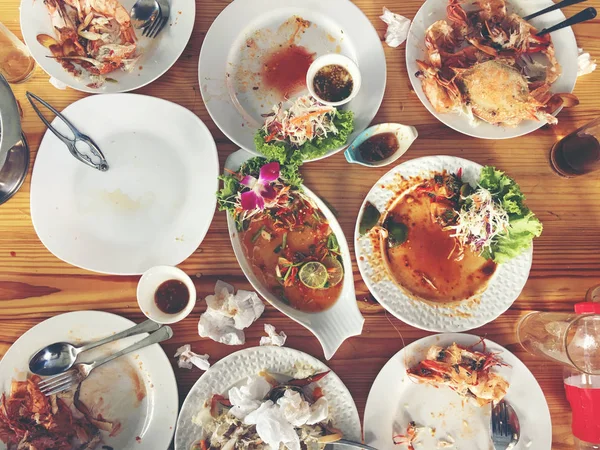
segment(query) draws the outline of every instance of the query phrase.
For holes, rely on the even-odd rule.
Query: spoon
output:
[[[49,345],[38,351],[29,361],[29,368],[32,373],[43,376],[48,376],[62,373],[70,369],[74,364],[77,358],[78,354],[97,347],[114,341],[120,339],[139,334],[158,330],[162,325],[150,320],[147,320],[142,323],[116,334],[107,337],[98,341],[77,347],[67,342],[60,342]]]
[[[131,21],[134,28],[139,29],[143,28],[152,23],[157,17],[160,12],[160,8],[156,0],[137,0],[133,6],[130,13]]]

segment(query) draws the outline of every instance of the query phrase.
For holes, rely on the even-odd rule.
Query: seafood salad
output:
[[[560,76],[561,70],[550,35],[537,36],[538,30],[515,13],[509,13],[506,0],[476,0],[473,4],[474,9],[467,10],[464,0],[449,0],[447,8],[447,19],[435,22],[425,32],[426,59],[416,61],[419,70],[415,75],[421,80],[423,91],[437,113],[464,113],[470,118],[473,125],[477,125],[479,119],[492,124],[514,127],[526,120],[533,120],[556,124],[558,120],[551,114],[562,106],[575,106],[579,101],[572,94],[551,92],[552,85]]]
[[[428,351],[425,359],[407,370],[408,375],[417,382],[431,384],[437,387],[445,385],[456,392],[461,396],[468,399],[473,399],[480,407],[490,403],[496,403],[503,399],[509,387],[509,383],[500,375],[492,371],[493,367],[506,365],[496,354],[486,351],[485,344],[482,352],[476,350],[472,347],[463,347],[454,343],[448,347],[432,346]]]
[[[263,371],[256,376],[249,378],[243,386],[231,388],[226,396],[215,394],[206,402],[203,409],[192,421],[202,428],[202,436],[194,443],[193,450],[221,449],[226,450],[242,450],[279,449],[284,447],[290,450],[320,450],[327,444],[343,438],[341,432],[333,427],[329,415],[328,402],[317,382],[327,375],[329,371],[316,374],[300,379],[291,378],[284,382],[278,381],[273,375]]]
[[[136,52],[136,36],[128,13],[118,0],[43,0],[50,14],[55,37],[45,34],[38,34],[37,41],[52,52],[52,57],[57,60],[66,71],[78,78],[86,75],[91,81],[88,87],[99,88],[107,81],[116,81],[106,75],[120,69],[131,72],[139,56]]]
[[[303,96],[291,101],[275,105],[270,113],[266,114],[264,126],[256,132],[254,141],[257,149],[268,158],[278,160],[282,163],[289,161],[299,164],[304,160],[322,156],[329,151],[343,147],[347,141],[354,128],[352,112],[337,109],[336,107],[324,105],[311,96]]]

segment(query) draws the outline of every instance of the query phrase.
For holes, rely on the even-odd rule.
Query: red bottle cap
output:
[[[578,314],[600,314],[600,302],[580,302],[575,304],[575,312]]]
[[[586,388],[582,388],[565,384],[566,395],[572,410],[572,431],[575,437],[583,441],[595,444],[600,443],[600,389]]]

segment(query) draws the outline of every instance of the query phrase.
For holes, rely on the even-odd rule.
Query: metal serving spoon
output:
[[[159,329],[162,325],[150,320],[146,321],[133,327],[95,342],[78,347],[66,342],[60,342],[49,345],[38,351],[29,361],[29,368],[32,373],[44,376],[56,375],[64,372],[70,369],[74,364],[78,355],[83,352],[111,342],[131,336],[143,333],[152,332]]]
[[[160,12],[160,8],[158,2],[155,0],[137,0],[130,12],[131,21],[134,28],[140,29],[150,25],[156,20]]]

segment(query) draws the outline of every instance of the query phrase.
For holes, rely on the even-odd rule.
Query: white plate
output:
[[[423,104],[438,120],[457,131],[470,136],[488,139],[504,139],[517,137],[533,132],[546,123],[537,121],[526,121],[513,128],[493,125],[482,121],[479,126],[473,127],[465,116],[453,113],[436,113],[423,91],[421,82],[415,75],[418,70],[416,59],[425,60],[425,51],[424,38],[426,29],[438,20],[447,18],[446,9],[449,0],[427,0],[418,11],[411,26],[407,40],[406,49],[406,61],[409,78],[415,91]],[[552,87],[552,92],[559,93],[571,93],[575,85],[577,74],[577,45],[572,28],[568,27],[551,34],[555,49],[556,56],[562,67],[562,74]],[[509,6],[509,12],[514,11],[523,17],[554,4],[551,0],[511,0],[507,2]],[[540,30],[563,21],[565,17],[560,9],[530,20],[533,25]]]
[[[42,140],[33,170],[31,190],[31,215],[34,227],[42,243],[57,257],[73,265],[97,272],[123,275],[140,274],[155,265],[178,265],[193,253],[204,238],[214,215],[219,168],[215,143],[208,129],[198,117],[183,107],[157,98],[131,94],[108,94],[87,97],[68,106],[63,113],[80,131],[92,137],[104,153],[110,167],[107,172],[100,172],[76,160],[61,141],[48,130]],[[55,119],[52,125],[62,130],[66,129],[62,121]]]
[[[223,10],[213,23],[206,36],[201,50],[199,62],[199,81],[204,102],[211,117],[227,137],[241,147],[255,154],[254,134],[265,123],[261,114],[270,112],[273,105],[282,100],[275,94],[252,89],[259,79],[244,77],[244,81],[250,78],[252,86],[244,86],[236,82],[235,71],[247,69],[255,73],[260,71],[260,58],[247,58],[246,39],[256,31],[262,29],[275,30],[290,17],[297,15],[315,24],[300,37],[297,43],[320,55],[338,51],[356,61],[361,72],[362,82],[358,95],[343,108],[354,112],[354,131],[348,139],[348,144],[369,125],[377,112],[382,101],[386,82],[386,62],[380,38],[370,22],[357,6],[347,0],[285,0],[235,0]],[[339,151],[342,147],[327,153],[324,157]],[[269,33],[263,32],[264,39],[268,39]]]
[[[230,239],[237,259],[244,273],[256,291],[272,305],[283,313],[308,329],[317,337],[323,348],[325,358],[329,360],[347,338],[361,334],[364,320],[357,305],[350,253],[345,236],[336,218],[322,200],[305,186],[303,186],[306,194],[312,199],[325,216],[340,245],[344,268],[343,288],[337,301],[327,310],[315,313],[309,313],[298,310],[288,305],[267,289],[255,274],[244,253],[240,236],[236,228],[235,222],[230,214],[227,215]],[[230,155],[224,166],[230,170],[237,171],[243,162],[254,156],[243,150]]]
[[[178,393],[176,381],[170,362],[158,343],[96,368],[81,387],[81,399],[88,407],[108,420],[120,422],[123,428],[116,436],[110,438],[103,432],[104,444],[119,449],[151,448],[157,450],[167,449],[173,436],[178,410]],[[12,379],[25,380],[27,375],[29,358],[43,346],[54,342],[67,341],[75,344],[99,339],[124,330],[134,325],[132,321],[113,314],[97,311],[80,311],[58,315],[42,322],[24,333],[9,349],[0,362],[0,385],[3,392],[9,392]],[[112,353],[133,344],[143,338],[146,334],[127,338],[81,355],[79,360],[86,362],[100,355]],[[134,386],[142,386],[136,390],[147,394],[138,402]],[[0,441],[0,449],[7,449],[6,445]]]
[[[37,40],[37,35],[46,34],[55,37],[52,27],[50,16],[44,2],[39,0],[21,0],[20,12],[20,21],[23,38],[32,55],[41,68],[52,77],[79,91],[94,93],[107,93],[124,92],[139,88],[153,81],[165,73],[177,60],[182,53],[190,38],[195,20],[195,0],[169,0],[171,7],[169,23],[165,26],[157,38],[153,39],[142,37],[142,30],[135,30],[137,38],[138,52],[142,55],[135,65],[134,69],[128,73],[121,70],[112,72],[108,77],[115,79],[117,83],[106,82],[101,88],[91,88],[87,86],[91,81],[87,78],[77,79],[64,70],[58,62],[50,58],[51,52],[40,44]],[[136,0],[119,0],[128,13]]]
[[[250,377],[256,376],[262,369],[274,374],[289,376],[297,362],[311,366],[319,372],[330,370],[327,366],[317,359],[305,353],[286,347],[254,347],[238,351],[220,360],[201,376],[191,389],[183,404],[177,424],[175,439],[175,450],[189,450],[191,446],[201,435],[201,428],[193,423],[192,419],[201,409],[206,401],[214,394],[226,394],[230,388]],[[333,425],[341,430],[345,438],[360,442],[361,432],[360,419],[353,399],[347,388],[335,373],[331,372],[318,382],[329,402],[330,414],[333,420]]]
[[[370,256],[379,253],[368,238],[359,236],[359,225],[366,202],[370,202],[380,211],[384,211],[389,200],[395,196],[394,183],[401,177],[406,178],[428,173],[446,170],[455,174],[459,168],[463,168],[463,180],[474,185],[479,179],[481,165],[465,159],[448,156],[432,156],[410,160],[395,167],[377,181],[367,195],[360,209],[355,230],[355,248],[357,261],[362,277],[373,295],[386,309],[399,319],[411,325],[425,330],[441,332],[453,332],[469,330],[493,321],[510,307],[520,294],[528,278],[532,262],[533,247],[506,263],[499,265],[486,290],[478,296],[480,301],[466,300],[455,306],[450,307],[432,304],[411,298],[393,282],[383,264],[375,264],[375,259]]]
[[[404,433],[411,419],[421,426],[435,428],[435,436],[431,436],[429,430],[422,431],[418,439],[423,444],[415,446],[416,450],[439,448],[437,443],[450,437],[456,441],[450,449],[473,450],[494,450],[490,438],[490,406],[480,407],[465,401],[447,386],[437,388],[431,385],[421,384],[411,380],[406,373],[406,369],[424,359],[427,351],[433,345],[446,346],[455,343],[468,347],[479,342],[480,338],[467,334],[442,334],[427,337],[412,343],[393,356],[380,371],[371,389],[367,400],[364,419],[365,443],[381,450],[406,450],[406,445],[394,445],[391,436]],[[521,427],[521,437],[514,450],[532,449],[543,450],[551,449],[552,437],[551,417],[545,397],[535,378],[523,363],[505,348],[486,339],[487,350],[498,354],[509,367],[491,369],[503,375],[511,384],[505,398],[515,410]]]

